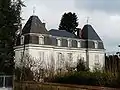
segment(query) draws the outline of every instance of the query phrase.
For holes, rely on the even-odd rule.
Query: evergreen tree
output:
[[[21,16],[20,18],[21,8],[23,5],[23,4],[21,0],[0,0],[0,72],[7,74],[12,74],[14,69],[14,49],[13,49],[15,42],[15,33],[18,29],[21,22]]]
[[[78,21],[77,23],[78,18],[76,14],[74,13],[68,12],[70,13],[64,13],[64,14],[61,19],[61,21],[59,26],[59,30],[65,30],[72,33],[75,33],[77,29],[76,27],[78,26]]]

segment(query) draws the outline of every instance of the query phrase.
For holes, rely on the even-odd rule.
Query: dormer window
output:
[[[39,44],[44,44],[44,37],[43,36],[39,36]]]
[[[22,34],[21,39],[21,45],[24,44],[24,36]]]
[[[95,48],[98,48],[98,42],[97,41],[93,42],[95,43]]]
[[[78,45],[77,43],[77,47],[81,47],[81,41],[77,41]]]
[[[59,46],[61,46],[61,39],[59,38],[57,38],[58,43],[56,44]]]

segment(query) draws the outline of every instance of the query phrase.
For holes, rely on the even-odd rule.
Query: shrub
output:
[[[109,73],[101,72],[94,72],[86,71],[88,72],[84,71],[79,71],[81,72],[74,72],[67,74],[63,76],[58,75],[56,76],[52,79],[51,80],[50,82],[59,83],[74,84],[84,85],[88,85],[103,86],[116,87],[117,86],[116,79],[117,81],[116,76],[113,75]]]

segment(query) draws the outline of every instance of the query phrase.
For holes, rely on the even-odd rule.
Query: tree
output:
[[[81,71],[89,71],[89,67],[88,69],[85,63],[81,58],[79,61],[78,59],[77,67],[76,67],[78,72]]]
[[[22,1],[20,0],[0,0],[0,72],[4,72],[6,74],[12,74],[14,69],[14,49],[13,49],[15,41],[15,33],[19,28],[20,23],[21,25],[21,16],[20,18],[21,11],[21,7],[24,6]]]
[[[61,21],[59,26],[59,30],[65,30],[72,33],[75,33],[77,29],[76,27],[78,26],[78,21],[77,23],[78,18],[76,14],[74,13],[68,12],[70,13],[64,13],[64,14],[61,19]]]

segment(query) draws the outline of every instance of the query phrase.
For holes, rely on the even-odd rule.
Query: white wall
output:
[[[99,63],[101,66],[102,68],[104,66],[105,58],[105,52],[102,50],[94,51],[96,50],[93,50],[89,51],[89,65],[90,69],[93,69],[95,66],[96,58],[95,58],[97,54],[99,62]]]
[[[58,60],[58,55],[60,52],[63,56],[64,60],[69,62],[68,57],[68,53],[72,53],[73,63],[73,64],[78,62],[76,61],[81,58],[85,60],[86,62],[86,53],[85,49],[81,48],[74,48],[60,47],[56,47],[45,45],[40,45],[30,44],[26,46],[26,50],[27,49],[25,53],[29,53],[33,58],[34,56],[34,60],[36,60],[36,64],[37,63],[42,60],[45,62],[43,63],[47,63],[47,64],[51,62],[51,60],[53,60],[52,63],[54,63],[56,68],[57,68],[58,64],[57,66]],[[95,56],[96,54],[99,55],[99,60],[101,65],[105,64],[104,63],[105,56],[104,55],[104,51],[102,50],[89,50],[89,68],[92,69],[93,69],[95,61]],[[23,47],[16,47],[15,52],[15,57],[16,65],[17,65],[21,64],[19,63],[21,56],[21,52],[23,51]]]

